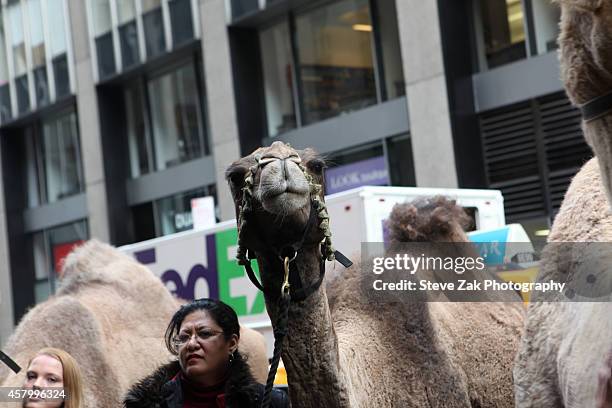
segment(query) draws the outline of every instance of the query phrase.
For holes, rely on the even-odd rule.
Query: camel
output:
[[[539,407],[602,407],[612,405],[612,393],[607,394],[607,404],[597,397],[607,393],[598,390],[598,384],[606,383],[598,373],[610,378],[612,370],[606,367],[606,356],[612,349],[612,305],[610,295],[612,273],[609,268],[611,252],[608,245],[612,240],[612,113],[608,112],[589,120],[583,120],[582,127],[586,139],[596,156],[586,163],[573,179],[567,191],[548,238],[548,244],[542,255],[538,282],[553,279],[580,287],[590,280],[599,293],[581,300],[595,300],[599,297],[600,302],[567,302],[571,299],[580,300],[577,294],[560,293],[553,297],[535,296],[527,312],[526,329],[514,370],[516,402],[518,408]],[[566,91],[573,104],[580,107],[589,101],[612,91],[612,0],[558,0],[561,7],[561,30],[559,38],[561,71]],[[584,244],[569,246],[562,243],[609,243],[591,246],[593,251],[584,257]]]
[[[523,326],[523,310],[518,298],[516,303],[400,303],[372,304],[360,298],[363,275],[357,265],[339,273],[327,285],[321,285],[304,300],[291,302],[282,358],[286,369],[292,406],[312,408],[369,407],[513,407],[511,369]],[[239,261],[245,263],[250,256],[257,259],[268,312],[273,323],[278,321],[279,309],[276,301],[283,277],[283,264],[277,255],[284,245],[300,241],[313,205],[319,213],[319,228],[310,228],[292,264],[304,288],[308,288],[320,279],[320,261],[323,256],[331,258],[332,250],[322,192],[324,161],[311,149],[298,151],[280,142],[274,142],[233,163],[225,172],[234,199],[239,227]],[[431,229],[419,227],[424,239],[468,240],[452,210],[434,207],[409,210],[430,221],[422,223]]]
[[[21,386],[24,382],[27,363],[39,349],[50,346],[64,349],[77,359],[83,374],[85,406],[95,408],[121,407],[123,396],[130,386],[155,370],[158,366],[170,362],[171,356],[164,344],[163,337],[168,322],[183,301],[175,299],[157,277],[148,269],[127,255],[108,245],[92,239],[68,255],[63,266],[63,279],[56,295],[31,309],[22,319],[2,350],[10,356],[23,368],[18,376],[0,363],[0,386]],[[246,354],[254,374],[259,381],[264,382],[267,374],[267,363],[265,343],[262,335],[252,330],[242,328],[240,349]]]

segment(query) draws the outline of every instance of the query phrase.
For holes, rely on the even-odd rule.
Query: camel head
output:
[[[332,257],[328,219],[323,200],[323,171],[325,163],[311,148],[299,151],[277,140],[271,146],[259,148],[249,155],[233,163],[225,172],[234,200],[239,231],[239,261],[246,261],[246,248],[258,254],[269,253],[274,249],[279,253],[286,246],[298,242],[304,237],[304,244],[315,244],[325,240],[327,244],[326,257]],[[317,225],[307,228],[309,222]],[[311,211],[315,212],[316,218],[311,217]]]
[[[390,242],[468,242],[469,240],[465,232],[471,227],[472,221],[462,207],[456,204],[457,201],[441,196],[426,198],[419,198],[410,203],[401,203],[394,206],[386,223],[389,233]]]
[[[561,70],[562,76],[568,95],[574,104],[581,105],[592,99],[612,91],[612,0],[556,0],[561,6],[561,29],[559,37]]]

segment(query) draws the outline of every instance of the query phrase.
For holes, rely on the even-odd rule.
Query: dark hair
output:
[[[177,335],[186,316],[196,311],[201,310],[208,312],[211,317],[221,328],[225,339],[230,340],[233,335],[240,337],[240,327],[236,312],[230,306],[219,300],[207,298],[193,300],[192,302],[182,305],[177,312],[173,315],[165,333],[165,343],[167,348],[171,353],[176,355],[177,353],[172,341],[175,335]]]

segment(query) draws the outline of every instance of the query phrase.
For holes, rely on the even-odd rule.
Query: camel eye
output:
[[[324,161],[319,159],[315,159],[308,162],[307,166],[309,170],[318,175],[322,174],[323,171],[325,167],[325,165]]]
[[[242,168],[235,168],[230,170],[227,174],[227,178],[232,185],[235,186],[241,186],[245,183],[244,182],[246,171],[246,169]]]

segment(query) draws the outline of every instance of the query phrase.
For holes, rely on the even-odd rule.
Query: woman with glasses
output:
[[[169,351],[177,357],[176,361],[159,368],[152,374],[133,386],[126,396],[124,402],[125,408],[153,407],[166,408],[259,408],[263,397],[264,386],[255,382],[246,361],[238,350],[240,338],[240,328],[237,316],[233,309],[221,301],[212,299],[198,299],[181,307],[172,317],[165,334],[165,342]],[[287,396],[281,390],[273,390],[271,407],[276,408],[290,407]]]

